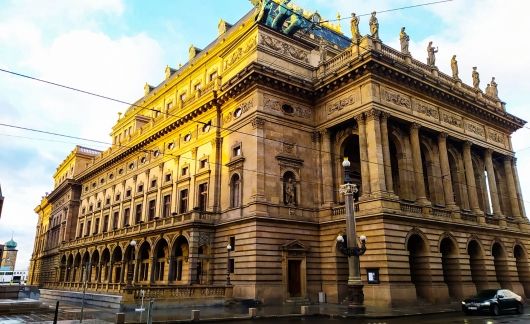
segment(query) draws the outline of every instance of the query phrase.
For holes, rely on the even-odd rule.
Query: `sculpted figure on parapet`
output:
[[[401,30],[399,37],[401,48],[401,52],[406,55],[410,55],[409,48],[409,41],[410,39],[408,35],[405,31],[405,27],[402,27]]]
[[[352,42],[358,43],[359,39],[360,39],[359,24],[359,19],[354,12],[353,14],[352,12],[351,16],[350,29],[351,27]]]
[[[435,65],[435,53],[439,52],[438,51],[438,47],[436,47],[436,48],[432,46],[432,41],[430,41],[427,48],[428,57],[427,58],[427,65],[434,67]]]
[[[477,71],[477,67],[473,67],[472,75],[473,87],[478,90],[480,90],[479,85],[480,85],[480,81],[479,72]]]
[[[495,81],[495,76],[494,78],[493,76],[491,81],[487,86],[485,92],[488,96],[498,99],[498,93],[497,84]]]
[[[379,25],[378,20],[376,16],[376,12],[374,10],[371,14],[371,19],[370,17],[369,24],[370,28],[371,36],[376,39],[379,39]]]
[[[458,73],[459,75],[458,68],[458,63],[456,59],[456,55],[453,55],[451,60],[451,64],[452,76],[454,79],[459,80],[459,78]]]

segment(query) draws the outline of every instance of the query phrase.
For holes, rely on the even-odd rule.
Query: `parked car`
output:
[[[488,312],[495,316],[496,316],[505,311],[514,311],[521,315],[524,310],[524,302],[522,297],[507,289],[489,289],[481,291],[474,297],[462,301],[462,309],[464,313],[469,314],[476,312]]]

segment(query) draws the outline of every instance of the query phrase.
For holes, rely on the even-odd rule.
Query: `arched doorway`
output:
[[[492,247],[492,254],[494,258],[494,262],[495,270],[497,281],[500,284],[501,288],[506,288],[511,289],[510,281],[510,274],[507,260],[505,251],[501,244],[497,242],[495,242]]]
[[[74,260],[73,272],[72,281],[75,282],[81,282],[80,270],[81,262],[81,255],[78,251]]]
[[[527,255],[521,245],[517,244],[514,248],[514,257],[516,260],[516,267],[519,280],[523,287],[526,296],[530,296],[530,266]]]
[[[65,273],[67,277],[67,262],[66,257],[67,256],[63,255],[60,262],[60,269],[59,282],[64,283],[66,280]]]
[[[187,275],[189,272],[188,255],[189,257],[189,247],[187,239],[183,236],[179,236],[174,243],[171,255],[172,255],[172,261],[170,273],[170,280],[179,283],[187,283]]]
[[[207,284],[210,282],[209,277],[209,258],[210,258],[209,254],[209,250],[207,245],[201,245],[198,249],[198,256],[199,258],[197,268],[197,274],[196,282],[199,284]]]
[[[100,269],[99,266],[99,251],[95,250],[92,255],[89,272],[90,277],[88,278],[88,282],[99,282]]]
[[[169,255],[168,246],[166,239],[160,239],[157,243],[155,248],[155,252],[154,277],[154,281],[157,282],[167,281],[166,274],[168,270],[166,266],[167,259]]]
[[[149,282],[150,280],[150,253],[151,247],[149,243],[145,241],[144,241],[140,247],[138,257],[138,282]]]
[[[471,276],[472,282],[475,284],[477,292],[478,291],[488,288],[488,282],[485,270],[486,269],[482,250],[480,246],[477,241],[471,240],[468,244],[467,253],[468,251],[470,266]]]
[[[88,281],[88,280],[90,277],[90,270],[88,269],[89,265],[90,255],[88,251],[86,251],[83,255],[81,266],[82,271],[81,272],[80,280],[78,281],[83,282]]]
[[[458,252],[457,246],[455,244],[449,237],[445,237],[440,244],[440,252],[442,256],[442,267],[443,277],[444,281],[448,288],[449,296],[455,298],[459,298],[463,297],[462,284],[459,265]]]
[[[101,263],[100,276],[99,281],[102,282],[107,282],[109,281],[110,253],[109,249],[105,248],[102,253],[101,258]]]
[[[136,257],[136,253],[135,246],[128,244],[124,254],[123,264],[123,268],[122,272],[124,275],[123,274],[122,282],[124,282],[128,284],[132,283],[135,273]]]
[[[110,281],[114,283],[119,283],[123,281],[122,274],[122,251],[121,249],[118,245],[114,250],[112,254],[111,268],[111,276]]]
[[[411,282],[415,285],[417,298],[426,300],[430,300],[430,290],[432,284],[430,266],[429,268],[428,249],[425,240],[418,234],[412,234],[407,241],[407,249],[409,253],[409,265]]]

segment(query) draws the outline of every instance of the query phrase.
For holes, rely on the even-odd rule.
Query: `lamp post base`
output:
[[[363,284],[356,284],[352,285],[348,285],[348,295],[347,299],[348,305],[348,309],[349,311],[357,314],[364,313],[365,311],[364,301]]]

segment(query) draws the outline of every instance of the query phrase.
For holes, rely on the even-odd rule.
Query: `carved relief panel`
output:
[[[301,120],[310,121],[312,118],[312,111],[311,107],[303,105],[278,97],[268,94],[263,94],[263,110],[267,112],[285,117],[289,117]]]

